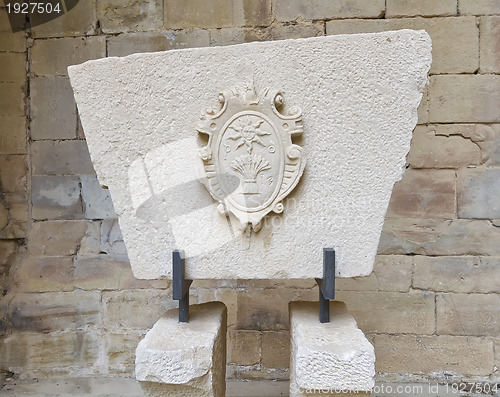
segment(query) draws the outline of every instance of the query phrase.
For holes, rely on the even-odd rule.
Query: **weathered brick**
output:
[[[64,256],[73,255],[77,253],[88,230],[91,226],[91,222],[85,221],[46,221],[42,222],[34,222],[29,233],[28,247],[31,254],[35,256]]]
[[[439,1],[431,0],[387,0],[387,8],[385,17],[388,18],[400,17],[423,16],[453,16],[457,15],[457,0],[443,0]]]
[[[20,239],[26,237],[26,227],[28,219],[28,206],[26,194],[4,194],[3,199],[5,204],[5,208],[8,209],[9,215],[8,223],[4,228],[0,230],[0,239]]]
[[[75,175],[94,174],[95,172],[92,165],[86,142],[81,140],[69,140],[67,141],[36,141],[31,144],[32,162],[32,175]]]
[[[16,117],[2,116],[0,119],[0,154],[26,154],[26,121],[25,117]]]
[[[425,29],[432,39],[432,59],[431,74],[455,73],[473,73],[479,68],[478,56],[479,52],[479,30],[476,24],[475,17],[431,18],[418,18],[387,19],[369,20],[343,20],[327,22],[326,29],[327,34],[343,34],[380,32],[389,30],[410,29]]]
[[[26,156],[22,155],[0,155],[0,188],[3,193],[22,193],[26,191],[26,177],[27,171]]]
[[[346,303],[349,313],[352,314],[358,323],[359,328],[366,333],[389,333],[394,334],[401,333],[432,334],[435,330],[435,301],[433,293],[414,291],[406,293],[392,292],[357,291],[338,291],[335,298]],[[377,316],[372,314],[377,312]]]
[[[110,194],[108,189],[103,189],[99,183],[96,175],[82,175],[80,178],[81,182],[83,206],[84,210],[85,218],[90,219],[104,219],[117,218],[113,205]]]
[[[132,332],[127,331],[127,333],[107,333],[106,335],[107,355],[109,363],[109,368],[112,373],[127,374],[133,377],[135,368],[135,349],[146,333],[144,331]]]
[[[231,363],[239,365],[255,365],[260,363],[261,353],[261,331],[239,330],[228,330],[228,363]]]
[[[500,73],[500,16],[480,17],[480,69],[481,73]],[[500,13],[500,6],[499,11]]]
[[[387,212],[386,217],[393,217],[428,218],[450,219],[455,217],[455,171],[451,170],[418,170],[408,169],[401,180],[395,184]]]
[[[458,218],[487,219],[500,219],[500,168],[478,168],[474,169],[463,169],[458,171],[457,188],[457,200]]]
[[[500,278],[500,257],[473,257],[469,256],[461,257],[437,257],[415,256],[414,261],[415,265],[414,269],[413,284],[415,288],[430,290],[441,292],[472,293],[500,293],[500,285],[498,281]]]
[[[181,48],[202,47],[208,46],[210,42],[209,33],[207,30],[199,29],[188,29],[190,30],[173,31],[169,31],[161,33],[153,32],[123,34],[108,38],[108,56],[124,56],[134,53],[162,51]]]
[[[73,273],[73,259],[70,257],[32,257],[30,256],[17,267],[13,276],[11,284],[11,292],[55,292],[72,291],[74,288]]]
[[[99,37],[73,38],[72,37],[55,39],[41,40],[35,40],[31,52],[31,72],[36,76],[49,76],[54,75],[67,76],[67,66],[82,63],[88,60],[102,58],[106,56],[106,40],[104,36]]]
[[[446,294],[438,294],[436,302],[437,308],[436,312],[437,318],[437,334],[483,336],[500,335],[500,295],[496,294],[458,294],[448,293]]]
[[[286,331],[274,332],[272,331],[262,332],[262,366],[268,368],[288,368],[290,361],[290,333]]]
[[[444,123],[451,122],[496,122],[500,121],[500,108],[497,103],[500,103],[500,76],[492,75],[443,75],[441,76],[431,76],[429,88],[429,116],[430,122],[440,122]]]
[[[46,23],[40,24],[31,28],[31,32],[35,38],[53,37],[91,35],[96,34],[97,19],[96,0],[87,0],[85,1],[72,2],[76,5],[72,9],[62,15],[55,18]],[[34,22],[37,22],[35,18]]]
[[[25,112],[25,93],[24,86],[19,83],[8,83],[0,82],[0,116],[24,116]]]
[[[30,86],[31,122],[30,128],[32,140],[51,139],[76,139],[76,133],[77,124],[76,115],[76,105],[71,87],[68,79],[64,77],[49,76],[51,77],[40,77],[31,79]]]
[[[474,337],[450,336],[388,335],[374,335],[374,342],[376,359],[376,371],[391,373],[427,374],[451,372],[459,375],[478,376],[489,376],[493,370],[493,342],[487,339]]]
[[[311,19],[331,19],[354,18],[380,18],[385,12],[385,1],[381,0],[375,0],[367,2],[362,0],[349,0],[345,1],[337,0],[313,0],[307,3],[299,0],[273,0],[273,10],[278,21],[291,21],[298,18]]]
[[[80,195],[80,178],[73,176],[33,176],[31,180],[31,185],[32,193],[31,197],[32,201],[32,212],[33,218],[37,220],[56,219],[80,219],[83,217],[81,196]]]
[[[335,288],[339,291],[389,291],[408,292],[411,286],[412,268],[413,267],[412,258],[408,256],[390,255],[378,255],[375,260],[373,272],[368,277],[346,278],[337,278]]]
[[[24,83],[26,79],[26,58],[25,54],[21,53],[0,53],[0,82],[20,82]]]
[[[378,250],[378,254],[407,254],[430,255],[483,255],[500,256],[500,227],[493,226],[490,222],[481,220],[449,220],[398,218],[386,218],[384,225]]]
[[[458,8],[461,15],[465,15],[469,14],[476,15],[481,15],[500,14],[500,3],[496,0],[458,0]]]
[[[464,166],[479,165],[481,161],[481,152],[479,146],[470,139],[470,133],[467,137],[467,133],[470,129],[471,125],[451,124],[453,125],[441,125],[419,126],[415,128],[408,158],[409,163],[412,168],[451,168],[455,169]]]
[[[125,4],[120,0],[98,0],[98,15],[101,29],[105,33],[115,33],[154,30],[159,30],[163,27],[162,14],[163,9],[161,0],[147,0],[143,1],[137,0],[130,0]]]

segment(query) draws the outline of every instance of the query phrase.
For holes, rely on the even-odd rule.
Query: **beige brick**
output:
[[[32,175],[75,175],[94,174],[95,172],[92,165],[86,142],[81,140],[70,140],[66,141],[36,141],[31,144],[32,162]]]
[[[41,40],[35,40],[31,52],[31,72],[36,76],[67,75],[67,66],[82,63],[88,60],[102,58],[106,56],[106,40],[104,36],[99,37],[87,37],[71,38],[73,37],[55,39]]]
[[[460,335],[487,336],[500,334],[500,295],[496,294],[459,294],[448,293],[444,294],[438,294],[436,302],[437,308],[437,334]]]
[[[429,218],[450,219],[455,217],[455,171],[451,170],[418,170],[408,169],[401,180],[395,184],[393,190],[386,217]]]
[[[32,193],[31,197],[32,203],[32,215],[34,220],[61,219],[65,219],[69,220],[76,219],[80,219],[83,217],[81,196],[80,195],[80,178],[73,176],[33,176],[31,180],[31,185]]]
[[[473,257],[469,256],[463,257],[437,257],[415,256],[414,261],[415,265],[414,270],[413,285],[415,288],[431,290],[441,292],[472,293],[500,293],[500,285],[498,281],[500,278],[500,257]]]
[[[464,218],[487,219],[500,219],[500,168],[478,168],[474,169],[463,169],[458,171],[457,188],[457,200],[458,218]]]
[[[458,8],[461,15],[465,15],[469,14],[476,15],[481,15],[500,14],[500,2],[497,0],[458,0]]]
[[[0,83],[0,116],[24,116],[25,112],[25,102],[24,104],[25,96],[25,90],[24,86],[19,83]]]
[[[26,58],[25,54],[21,53],[0,53],[0,82],[20,82],[24,83],[26,79]]]
[[[478,56],[479,52],[479,30],[477,26],[475,17],[455,17],[441,18],[412,18],[368,20],[353,20],[331,21],[327,22],[326,29],[327,34],[343,34],[380,32],[389,30],[410,29],[425,29],[432,39],[432,59],[431,74],[455,73],[473,73],[479,68]]]
[[[378,254],[411,254],[439,256],[452,255],[475,255],[500,256],[500,228],[493,226],[490,222],[481,220],[450,220],[397,218],[386,218],[384,225],[378,250]]]
[[[500,16],[480,17],[480,69],[481,73],[500,73]],[[500,11],[500,5],[499,7],[499,13]]]
[[[90,219],[108,219],[117,218],[113,205],[110,194],[108,189],[103,189],[100,185],[96,175],[81,175],[80,179],[82,194],[83,206],[85,218]]]
[[[345,1],[337,0],[313,0],[306,2],[298,0],[273,0],[273,10],[278,21],[291,21],[299,18],[310,19],[331,19],[354,18],[380,18],[385,12],[385,1],[381,0],[373,0],[368,2],[361,0],[349,0]]]
[[[107,333],[106,338],[107,352],[109,364],[109,368],[112,373],[124,374],[134,376],[135,366],[135,349],[144,336],[146,332],[138,332],[134,333],[128,332],[126,333]]]
[[[261,353],[261,331],[237,330],[228,330],[228,363],[231,363],[239,365],[256,365],[260,363]]]
[[[368,277],[346,278],[336,278],[336,291],[389,291],[408,292],[410,288],[413,267],[412,258],[408,256],[390,255],[378,255],[375,260],[373,272]]]
[[[3,201],[9,212],[9,218],[7,226],[0,230],[0,239],[20,239],[26,237],[26,226],[28,219],[28,206],[26,194],[5,194],[3,197]]]
[[[437,373],[449,372],[460,375],[473,376],[489,376],[493,370],[493,342],[487,339],[474,337],[450,336],[384,335],[374,335],[374,342],[376,359],[376,371],[379,372],[416,374],[421,373],[429,375]]]
[[[18,117],[0,116],[0,154],[27,154],[26,147],[26,121],[25,117]]]
[[[26,52],[26,31],[21,31],[14,33],[12,31],[8,16],[6,9],[0,7],[0,51],[19,52]]]
[[[97,19],[96,0],[88,0],[84,1],[71,2],[76,5],[67,11],[68,5],[66,5],[67,12],[62,15],[55,18],[46,23],[38,24],[36,18],[33,22],[31,32],[35,38],[92,35],[96,33]]]
[[[27,172],[26,155],[0,155],[0,186],[3,193],[22,193],[26,191],[26,176]]]
[[[162,14],[163,9],[161,0],[130,0],[125,4],[120,0],[98,0],[98,15],[101,29],[105,33],[115,33],[154,30],[159,30],[163,27]]]
[[[430,122],[496,122],[500,121],[500,108],[497,103],[500,103],[500,76],[492,75],[445,75],[441,76],[432,76],[430,79],[429,94],[430,92],[429,111]]]
[[[455,169],[461,167],[475,165],[479,165],[481,161],[481,151],[478,145],[471,140],[466,134],[470,129],[471,125],[451,124],[453,125],[441,125],[419,126],[415,128],[408,158],[409,163],[412,168],[451,168]]]
[[[114,36],[108,38],[108,56],[125,56],[133,53],[163,51],[173,49],[197,47],[203,47],[208,46],[210,42],[209,33],[207,30],[199,29],[188,29],[190,30],[172,31],[167,31],[160,34],[156,32],[133,33]]]
[[[423,16],[453,16],[457,15],[457,0],[442,0],[438,1],[432,0],[387,0],[387,8],[385,17],[388,18],[400,17]]]
[[[30,128],[32,140],[51,139],[76,139],[76,133],[77,124],[76,115],[76,105],[71,87],[68,79],[64,77],[49,76],[51,77],[40,77],[31,79],[30,86],[31,122]]]
[[[289,368],[290,360],[290,333],[287,331],[276,332],[270,331],[268,332],[263,332],[262,337],[262,366],[268,368]]]
[[[51,256],[66,256],[76,254],[80,248],[83,240],[91,225],[91,222],[83,221],[46,221],[42,222],[34,222],[29,233],[28,247],[31,254],[35,256],[40,256],[44,255]]]
[[[433,293],[414,291],[408,293],[361,291],[357,292],[349,291],[338,291],[335,299],[346,303],[349,313],[352,314],[358,323],[359,328],[366,333],[388,333],[395,334],[400,333],[423,334],[430,334],[434,333],[435,327],[435,301]]]

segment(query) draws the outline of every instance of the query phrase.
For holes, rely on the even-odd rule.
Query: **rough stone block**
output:
[[[429,0],[387,0],[386,8],[387,7],[385,18],[420,16],[457,16],[457,0],[443,0],[439,1]]]
[[[71,38],[73,37],[55,39],[41,40],[35,40],[31,52],[31,72],[36,76],[51,76],[53,75],[66,76],[68,65],[84,62],[91,59],[104,58],[106,55],[106,39],[103,35],[99,37],[87,37]]]
[[[481,73],[500,73],[500,16],[489,16],[487,17],[481,17],[480,22],[480,69]]]
[[[377,358],[376,365],[376,372],[418,374],[431,375],[437,373],[451,372],[458,375],[473,376],[489,376],[493,370],[493,342],[488,339],[469,336],[469,337],[443,335],[437,336],[405,335],[373,335],[373,341]]]
[[[108,189],[103,189],[98,182],[96,175],[83,175],[79,178],[81,179],[82,197],[84,208],[84,214],[87,219],[103,219],[116,218],[116,216]]]
[[[417,120],[417,110],[430,62],[430,42],[425,32],[402,31],[367,35],[326,37],[174,51],[99,60],[71,67],[70,73],[87,139],[102,184],[109,186],[135,276],[139,278],[171,277],[171,270],[164,261],[174,247],[184,249],[188,260],[187,276],[193,278],[310,278],[322,275],[322,248],[331,246],[336,249],[340,276],[366,275],[371,272],[380,229],[394,182],[401,177],[412,131]],[[199,118],[199,112],[215,100],[222,87],[243,85],[254,77],[256,86],[276,87],[287,93],[286,102],[302,107],[304,114],[304,152],[308,153],[306,177],[290,197],[290,204],[281,216],[269,217],[270,225],[251,235],[251,245],[242,227],[213,211],[217,205],[197,180],[196,170],[201,163],[192,123]],[[366,82],[361,85],[348,83],[354,77]],[[168,117],[159,117],[167,109],[184,109],[170,112]],[[152,131],[138,138],[137,131]],[[170,199],[182,190],[182,198]],[[369,194],[371,204],[367,206],[364,200]],[[264,262],[274,262],[274,267],[264,266]],[[217,64],[218,73],[213,73],[213,64]],[[372,115],[369,119],[359,116],[367,113]],[[145,170],[155,170],[149,178]],[[332,89],[343,94],[332,96]],[[289,62],[290,57],[301,61]]]
[[[70,84],[68,78],[51,76],[47,77],[32,78],[30,84],[31,125],[30,126],[31,137],[33,140],[52,139],[76,139],[76,133],[77,124],[76,115],[76,106]]]
[[[25,112],[25,92],[23,86],[19,83],[4,82],[0,82],[0,91],[3,95],[0,95],[0,116],[24,116]]]
[[[109,362],[109,369],[114,373],[123,374],[132,377],[134,376],[135,366],[135,349],[131,348],[137,346],[144,337],[145,332],[143,331],[133,333],[129,332],[125,333],[107,333],[106,338],[107,354]]]
[[[36,141],[31,144],[32,164],[32,175],[77,175],[94,174],[95,172],[93,168],[87,146],[84,140],[69,140],[67,141]]]
[[[0,53],[0,82],[20,82],[24,83],[26,79],[26,58],[25,54],[13,53]]]
[[[443,125],[417,126],[413,133],[413,137],[408,159],[409,163],[412,168],[457,168],[475,165],[479,165],[481,161],[481,151],[478,145],[470,139],[469,131],[471,126],[467,125],[453,124],[455,125]]]
[[[479,168],[475,169],[463,169],[458,171],[457,188],[457,202],[458,218],[488,219],[500,219],[500,168]]]
[[[228,330],[228,353],[227,362],[239,365],[255,365],[260,363],[261,355],[261,345],[262,343],[260,331],[246,330]]]
[[[331,319],[330,323],[320,323],[318,319],[318,304],[306,302],[295,302],[290,304],[291,365],[290,370],[290,397],[307,396],[307,390],[315,388],[333,390],[369,391],[374,386],[375,364],[374,348],[358,328],[354,319],[347,311],[344,303],[335,301],[330,303]]]
[[[481,15],[500,14],[500,3],[496,0],[458,0],[458,7],[460,15],[466,15],[470,14],[475,15]]]
[[[429,116],[430,122],[439,122],[443,123],[454,122],[500,122],[500,109],[497,105],[500,101],[500,76],[494,75],[443,75],[441,76],[432,76],[430,80],[429,91]]]
[[[139,344],[136,351],[136,367],[135,374],[147,396],[154,397],[166,396],[179,397],[193,395],[204,397],[225,397],[226,345],[226,320],[227,314],[225,306],[218,301],[201,305],[193,305],[190,309],[190,318],[188,323],[178,323],[178,310],[172,310],[166,313],[153,327]]]
[[[105,33],[116,33],[155,30],[160,30],[163,26],[163,0],[145,0],[147,1],[132,0],[125,4],[120,0],[98,0],[98,15],[101,29]]]
[[[31,183],[32,195],[31,195],[33,219],[37,220],[56,219],[80,219],[83,217],[82,208],[82,203],[80,195],[80,181],[78,177],[70,176],[32,176]]]
[[[104,253],[118,255],[127,255],[126,247],[125,246],[119,224],[117,219],[104,219],[101,225],[100,244],[100,248],[99,252]]]
[[[164,32],[160,34],[156,32],[148,32],[124,34],[108,38],[107,46],[108,50],[108,56],[124,56],[136,53],[162,51],[181,48],[204,47],[210,45],[210,36],[208,30],[198,29],[194,29],[175,31],[173,30]]]
[[[411,169],[406,171],[403,179],[395,184],[387,212],[386,217],[432,218],[449,219],[455,218],[455,171],[451,170],[413,170]]]
[[[3,226],[0,231],[0,239],[21,239],[26,237],[26,225],[28,221],[28,206],[26,194],[4,194],[2,198],[3,202],[0,206],[2,208],[0,218],[0,220]],[[6,210],[8,211],[8,215],[6,215]]]
[[[484,124],[479,124],[475,125],[469,125],[470,138],[481,148],[482,162],[485,166],[489,166],[496,167],[500,166],[500,124],[492,124],[488,125]]]
[[[436,302],[437,308],[436,312],[437,320],[437,334],[484,336],[500,335],[500,295],[494,294],[458,294],[448,293],[446,294],[438,294]]]
[[[281,331],[277,332],[271,331],[262,332],[262,366],[268,368],[289,368],[290,362],[290,333],[286,331]]]
[[[27,140],[26,135],[26,121],[25,117],[20,117],[0,116],[0,155],[7,154],[26,154],[26,144]]]
[[[475,17],[444,18],[411,18],[367,20],[349,20],[327,21],[326,26],[326,34],[345,34],[379,32],[390,30],[407,29],[425,29],[432,39],[432,50],[433,58],[430,74],[457,73],[473,73],[479,68],[478,56],[479,52],[479,31]],[[442,2],[433,2],[437,4]]]
[[[0,186],[3,193],[24,193],[26,190],[26,177],[27,171],[26,156],[22,155],[0,155]]]

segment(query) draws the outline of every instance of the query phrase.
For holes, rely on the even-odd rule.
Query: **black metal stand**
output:
[[[174,250],[172,255],[173,265],[173,300],[179,300],[179,322],[189,322],[189,290],[192,280],[185,280],[185,266],[184,253],[179,250]]]
[[[332,248],[324,248],[323,253],[323,279],[316,278],[319,288],[319,319],[322,324],[330,321],[330,306],[329,301],[335,299],[335,250]]]

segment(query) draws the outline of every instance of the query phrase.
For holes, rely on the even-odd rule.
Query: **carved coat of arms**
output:
[[[301,147],[292,143],[292,137],[302,134],[303,130],[301,109],[297,107],[292,107],[283,113],[285,107],[282,94],[278,91],[267,88],[257,91],[253,89],[236,88],[226,89],[219,95],[220,109],[207,109],[203,113],[197,127],[197,132],[208,135],[208,144],[200,149],[200,155],[203,161],[206,175],[205,185],[214,199],[220,203],[218,209],[225,215],[234,214],[244,226],[250,226],[256,231],[260,229],[262,218],[270,212],[281,213],[285,209],[282,201],[296,186],[304,170],[305,162]]]

